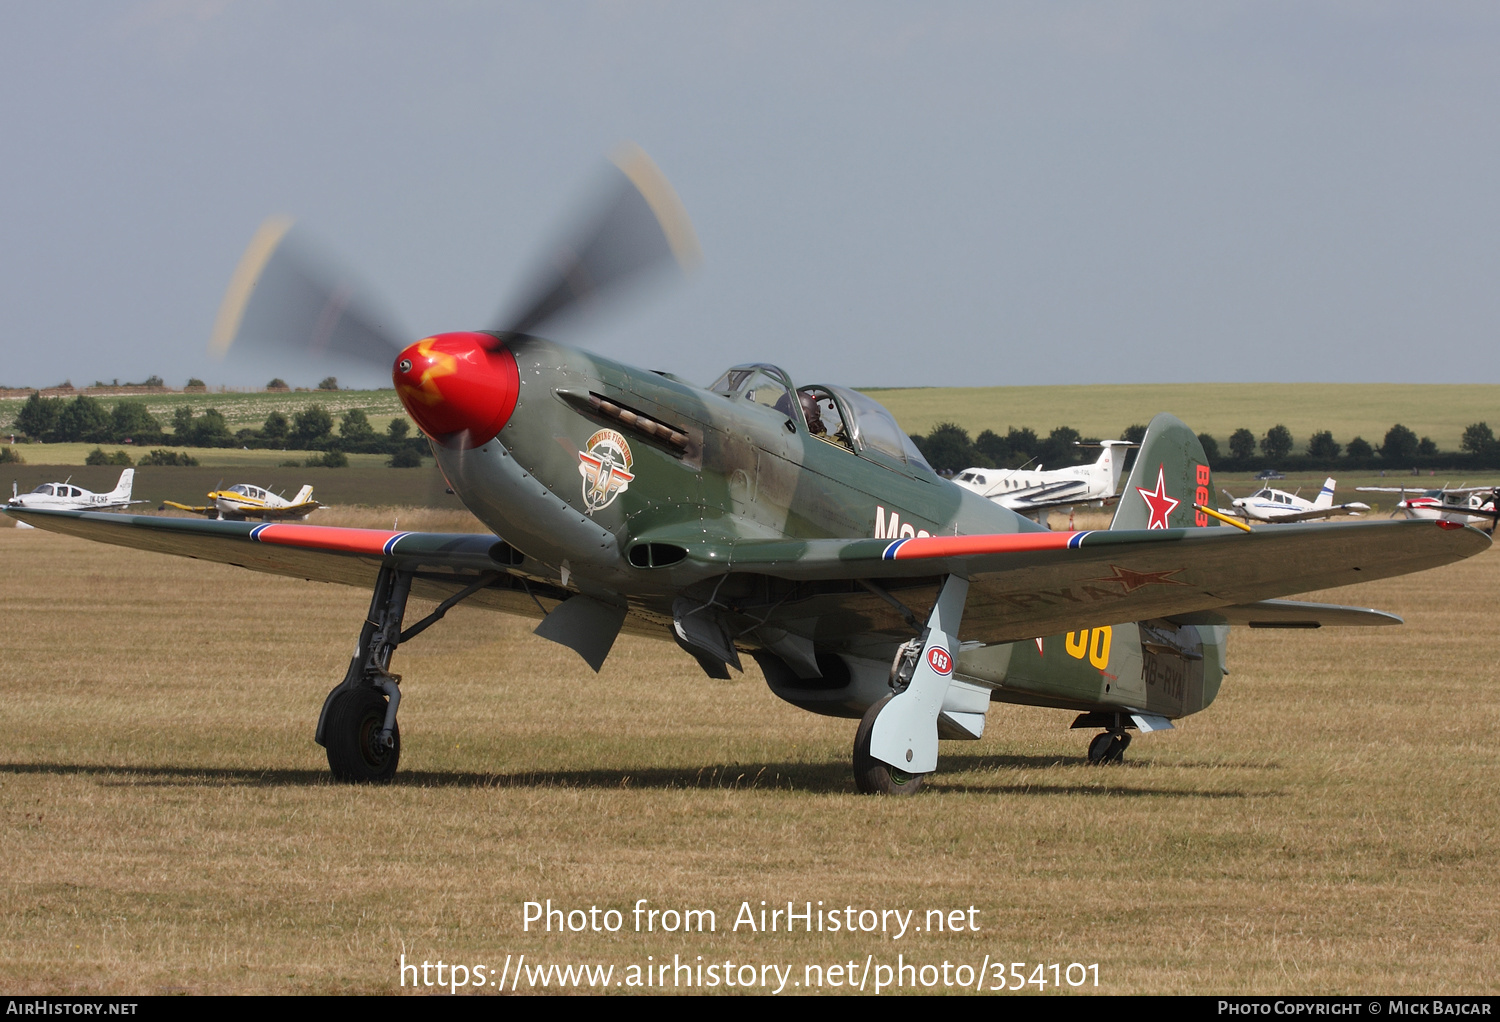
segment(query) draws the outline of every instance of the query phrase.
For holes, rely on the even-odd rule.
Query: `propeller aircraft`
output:
[[[313,512],[325,506],[311,499],[313,485],[304,485],[293,498],[288,499],[265,488],[248,484],[236,484],[226,489],[222,487],[207,494],[210,504],[198,506],[164,500],[161,509],[168,507],[220,520],[242,521],[248,518],[258,518],[266,522],[294,519],[304,520]]]
[[[516,307],[488,330],[434,334],[412,342],[339,274],[305,256],[283,220],[261,229],[235,275],[215,335],[220,348],[236,338],[370,358],[391,368],[399,399],[426,435],[450,486],[494,535],[448,534],[15,509],[8,513],[61,533],[297,577],[369,587],[372,601],[345,677],[326,697],[315,732],[335,776],[348,782],[389,780],[399,764],[400,675],[391,672],[393,653],[462,602],[541,619],[535,633],[574,650],[597,672],[621,631],[673,641],[716,679],[754,659],[775,696],[814,712],[857,719],[853,756],[856,787],[864,793],[911,794],[938,765],[939,739],[979,739],[994,701],[1072,710],[1075,727],[1098,729],[1088,754],[1095,763],[1119,760],[1133,730],[1154,731],[1211,704],[1221,686],[1228,626],[1390,625],[1399,619],[1370,609],[1292,602],[1278,597],[1444,565],[1490,546],[1482,532],[1444,522],[1388,521],[1244,531],[1222,527],[1208,508],[1211,471],[1194,433],[1168,414],[1153,419],[1109,530],[1055,533],[935,474],[884,407],[843,385],[801,382],[769,363],[737,364],[706,387],[542,338],[543,326],[656,267],[695,257],[694,235],[669,186],[640,151],[621,155],[612,196]],[[432,613],[406,624],[409,597],[438,601]]]
[[[1332,503],[1336,482],[1330,477],[1325,482],[1316,499],[1310,502],[1296,494],[1273,488],[1264,488],[1248,496],[1237,498],[1226,490],[1220,491],[1231,501],[1232,509],[1223,509],[1224,513],[1238,516],[1245,519],[1271,523],[1278,522],[1283,523],[1307,521],[1343,514],[1357,515],[1370,510],[1370,506],[1359,501],[1337,505]]]
[[[6,507],[21,509],[81,510],[99,510],[122,509],[133,503],[146,503],[132,500],[134,468],[128,468],[123,470],[115,488],[107,493],[95,493],[71,483],[70,478],[62,482],[41,484],[29,493],[19,494],[13,481],[13,494]]]
[[[974,491],[1005,507],[1031,517],[1050,509],[1094,502],[1102,506],[1113,501],[1117,493],[1126,451],[1137,446],[1130,441],[1106,440],[1096,444],[1077,444],[1102,447],[1101,455],[1092,464],[1049,470],[1037,469],[966,469],[952,479],[957,485]]]
[[[1386,487],[1358,487],[1364,492],[1400,493],[1402,498],[1395,507],[1408,518],[1457,522],[1464,524],[1489,521],[1492,534],[1500,514],[1500,486],[1490,486],[1429,489],[1421,492],[1408,488]]]

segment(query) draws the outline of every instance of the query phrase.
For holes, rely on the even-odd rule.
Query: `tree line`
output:
[[[1420,437],[1399,422],[1389,428],[1378,446],[1358,435],[1341,444],[1328,430],[1313,432],[1302,449],[1288,427],[1278,424],[1259,437],[1246,427],[1234,430],[1224,448],[1208,433],[1197,435],[1213,468],[1225,471],[1255,471],[1268,468],[1293,471],[1452,469],[1500,469],[1500,442],[1485,421],[1467,426],[1458,452],[1441,451],[1430,437]],[[1099,438],[1085,438],[1074,428],[1059,425],[1044,439],[1031,429],[1010,427],[1005,435],[986,429],[973,439],[966,429],[951,422],[939,424],[926,434],[911,437],[934,470],[951,473],[970,468],[1015,469],[1025,467],[1062,468],[1095,460],[1097,454],[1074,443],[1097,443]],[[1123,430],[1119,438],[1139,443],[1147,427],[1135,423]]]
[[[191,406],[179,405],[172,414],[169,431],[141,400],[119,400],[109,409],[103,402],[82,394],[71,399],[45,398],[34,392],[18,412],[14,426],[16,432],[36,442],[131,443],[136,446],[238,447],[390,454],[412,451],[419,456],[426,451],[425,439],[403,418],[392,419],[384,433],[375,431],[364,412],[355,408],[340,414],[336,434],[334,417],[323,405],[314,403],[290,416],[273,410],[259,429],[245,428],[232,430],[223,414],[211,406],[198,415]]]

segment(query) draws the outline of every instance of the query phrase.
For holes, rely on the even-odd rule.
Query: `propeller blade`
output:
[[[273,217],[261,225],[238,265],[220,309],[208,349],[222,359],[236,340],[243,338],[242,344],[307,353],[352,356],[388,369],[408,338],[392,317],[356,285],[352,277],[327,258],[319,255],[298,235],[290,232],[294,223],[287,217]]]
[[[625,145],[612,156],[614,179],[603,204],[557,251],[511,312],[500,320],[497,333],[534,333],[542,324],[589,304],[603,293],[659,267],[675,263],[685,271],[696,265],[701,255],[693,228],[672,187],[647,155],[635,145]]]

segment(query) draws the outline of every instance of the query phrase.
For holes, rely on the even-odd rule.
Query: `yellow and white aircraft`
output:
[[[304,485],[293,499],[289,500],[264,488],[248,484],[238,484],[211,492],[207,496],[211,503],[203,506],[189,506],[166,500],[162,506],[190,512],[221,520],[241,521],[251,518],[259,518],[267,522],[292,519],[305,520],[309,514],[323,506],[319,502],[311,500],[312,485]]]

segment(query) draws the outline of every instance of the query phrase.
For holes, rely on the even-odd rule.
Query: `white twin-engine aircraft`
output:
[[[1093,464],[1045,471],[1041,469],[967,469],[953,478],[954,483],[990,499],[1001,506],[1025,515],[1057,507],[1087,503],[1112,501],[1116,496],[1122,471],[1125,450],[1137,446],[1129,441],[1107,440],[1099,444],[1103,451]]]
[[[267,522],[291,519],[301,520],[324,505],[311,499],[312,485],[304,485],[293,499],[289,500],[267,489],[249,484],[237,484],[226,489],[217,490],[207,494],[210,504],[199,506],[184,505],[171,501],[164,501],[163,506],[222,520],[242,521],[248,518],[259,518]]]
[[[1227,491],[1222,491],[1232,504],[1232,509],[1222,509],[1223,513],[1264,522],[1296,522],[1347,514],[1356,515],[1370,510],[1369,505],[1358,502],[1333,505],[1335,481],[1332,477],[1326,479],[1323,487],[1314,501],[1309,501],[1295,494],[1272,488],[1266,488],[1246,497],[1236,498]]]
[[[6,504],[13,508],[59,510],[106,510],[126,508],[129,504],[146,502],[131,500],[134,470],[128,468],[123,470],[115,489],[107,493],[95,493],[70,483],[70,478],[62,482],[43,483],[27,494],[19,494],[13,481],[13,496]]]

